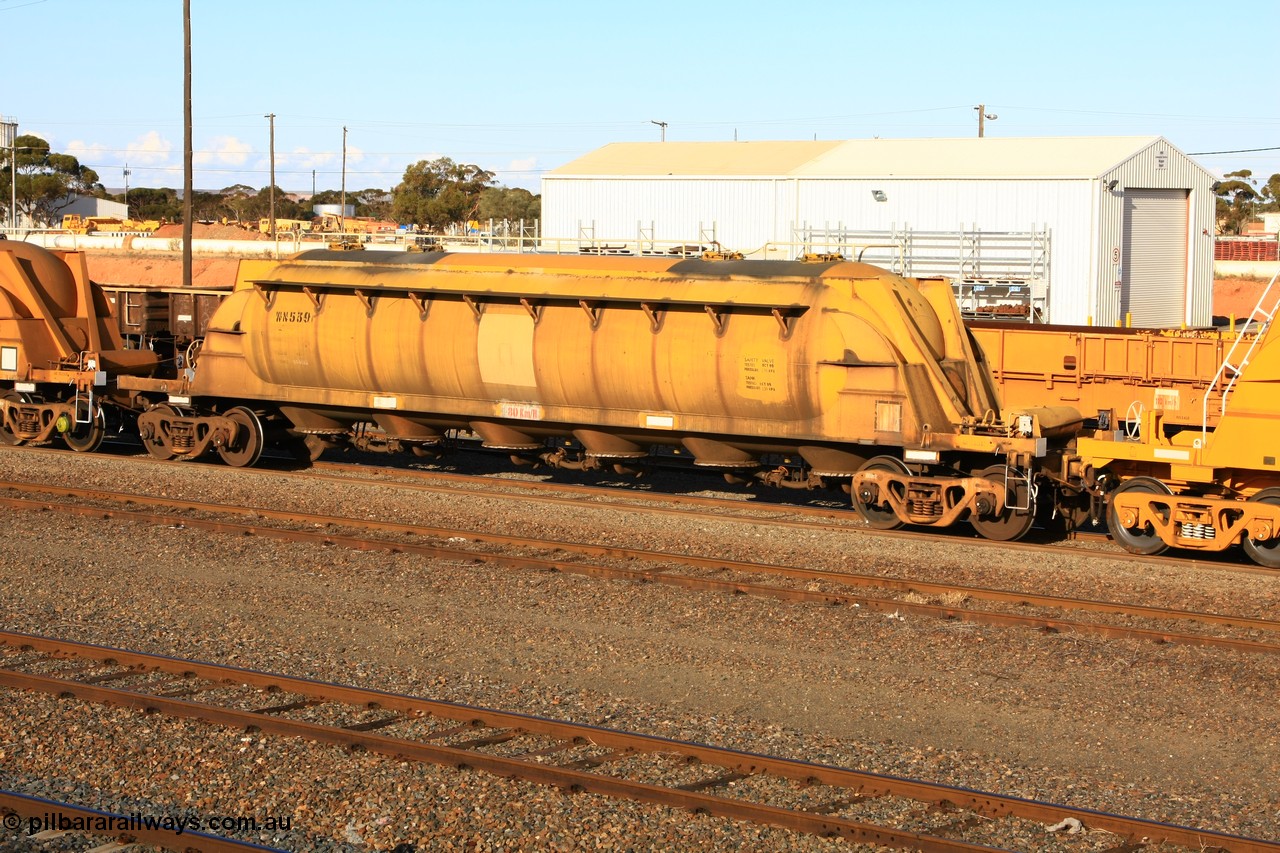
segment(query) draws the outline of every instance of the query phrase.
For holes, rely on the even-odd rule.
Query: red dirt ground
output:
[[[1215,279],[1214,286],[1213,311],[1215,316],[1226,316],[1233,315],[1238,318],[1248,317],[1256,305],[1263,289],[1267,285],[1267,280],[1233,277],[1224,279]]]
[[[231,225],[193,223],[193,239],[246,240],[260,240],[267,239],[264,235]],[[161,227],[150,236],[160,238],[183,238],[183,226],[179,224],[169,224]]]
[[[182,286],[182,258],[166,255],[112,254],[86,253],[90,279],[105,284],[155,286]],[[234,284],[239,259],[229,258],[192,257],[192,286],[203,288],[229,287]]]

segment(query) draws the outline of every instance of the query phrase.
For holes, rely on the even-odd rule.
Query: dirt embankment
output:
[[[1255,307],[1262,292],[1267,284],[1266,280],[1238,277],[1215,279],[1213,295],[1213,312],[1215,316],[1224,317],[1233,315],[1238,318],[1248,317]]]
[[[91,280],[106,284],[144,286],[182,286],[182,260],[180,254],[162,254],[124,251],[88,251],[87,257]],[[227,288],[234,285],[239,259],[232,257],[217,257],[197,256],[192,258],[192,286],[204,288]],[[193,240],[233,240],[256,241],[264,239],[263,235],[231,225],[195,223],[193,227]],[[181,240],[184,228],[180,223],[161,226],[151,237]]]
[[[265,235],[233,225],[193,223],[193,239],[240,240],[246,240],[255,241],[267,239]],[[166,224],[150,235],[157,238],[181,239],[183,235],[183,224]]]
[[[181,286],[183,282],[182,258],[168,255],[146,255],[123,253],[91,253],[87,254],[89,276],[93,281],[103,284],[147,286]],[[238,258],[224,258],[194,257],[192,261],[192,286],[200,288],[229,288],[234,284],[239,262]]]

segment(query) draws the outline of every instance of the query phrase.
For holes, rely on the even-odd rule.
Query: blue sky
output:
[[[1225,154],[1202,153],[1280,147],[1280,101],[1271,46],[1280,25],[1278,0],[1238,0],[1220,5],[1187,2],[931,2],[666,2],[430,2],[426,0],[192,0],[195,186],[268,185],[268,113],[275,113],[277,185],[298,192],[340,185],[343,126],[347,128],[347,190],[395,186],[408,163],[445,156],[495,172],[500,183],[538,191],[541,174],[611,141],[658,141],[664,120],[668,140],[726,140],[963,137],[976,135],[976,103],[999,117],[986,125],[989,136],[1162,135],[1216,174],[1250,167],[1262,181],[1280,170],[1280,150]],[[182,186],[182,2],[172,0],[0,0],[0,38],[9,70],[0,83],[0,113],[94,168],[108,187],[121,187],[127,161],[131,186]]]

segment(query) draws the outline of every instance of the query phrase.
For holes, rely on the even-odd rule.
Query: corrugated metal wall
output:
[[[1185,305],[1183,322],[1197,327],[1212,323],[1214,196],[1212,190],[1213,176],[1161,139],[1102,175],[1097,182],[1099,250],[1096,259],[1097,291],[1095,321],[1098,325],[1122,325],[1125,317],[1121,305],[1125,274],[1121,261],[1126,252],[1123,242],[1124,226],[1124,192],[1126,188],[1145,189],[1188,189],[1187,272],[1184,282],[1171,283],[1186,288],[1180,299]],[[1108,189],[1111,180],[1117,181],[1114,189]]]
[[[1051,272],[1049,284],[1049,318],[1054,323],[1084,323],[1089,315],[1089,292],[1083,283],[1088,274],[1091,229],[1089,181],[1078,180],[841,179],[804,181],[800,185],[800,213],[812,226],[841,222],[850,229],[888,230],[907,226],[916,231],[940,231],[978,228],[987,231],[1025,231],[1047,227],[1051,232]],[[878,203],[872,192],[882,190],[887,200]]]
[[[60,222],[61,215],[78,214],[82,216],[115,217],[123,220],[128,217],[128,210],[125,204],[106,199],[102,199],[86,196],[76,196],[74,200],[58,211],[59,220],[54,223],[56,227]]]
[[[712,228],[725,249],[759,253],[768,243],[790,243],[797,227],[940,231],[978,228],[987,231],[1025,231],[1044,228],[1050,232],[1049,321],[1058,324],[1122,325],[1124,318],[1115,282],[1122,274],[1123,192],[1125,188],[1180,188],[1189,190],[1187,283],[1171,282],[1172,287],[1185,289],[1186,323],[1203,326],[1211,322],[1213,205],[1212,176],[1161,139],[1100,176],[1092,178],[1012,179],[809,178],[769,177],[592,178],[550,177],[543,179],[543,233],[549,238],[576,239],[580,224],[593,225],[596,240],[635,239],[638,224],[647,229],[653,222],[653,239],[697,243],[701,229]],[[884,192],[885,202],[875,200],[874,190]]]
[[[598,242],[635,240],[638,223],[646,229],[654,222],[653,239],[694,243],[699,239],[699,228],[715,226],[718,239],[725,248],[751,253],[761,251],[768,243],[791,244],[796,229],[806,226],[885,231],[908,226],[916,231],[955,231],[964,228],[992,231],[1025,231],[1048,228],[1051,232],[1051,273],[1049,287],[1049,318],[1054,323],[1083,324],[1093,315],[1092,288],[1085,285],[1091,266],[1091,182],[1082,180],[1027,180],[795,179],[598,179],[546,178],[543,184],[543,227],[546,238],[577,239],[580,227],[591,228]],[[885,202],[875,201],[874,190],[885,193]],[[787,245],[781,253],[789,258],[795,249]]]
[[[547,239],[576,240],[580,227],[593,226],[596,241],[636,240],[638,226],[647,230],[653,224],[652,240],[698,243],[701,229],[716,227],[718,240],[727,248],[749,252],[774,239],[777,206],[788,203],[789,192],[774,178],[744,179],[644,179],[612,178],[599,179],[543,178],[542,232]]]

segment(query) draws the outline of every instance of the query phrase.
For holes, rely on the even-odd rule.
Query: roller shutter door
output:
[[[1154,189],[1126,189],[1124,199],[1122,312],[1131,314],[1133,326],[1176,327],[1184,321],[1188,254],[1188,194],[1186,190]]]

